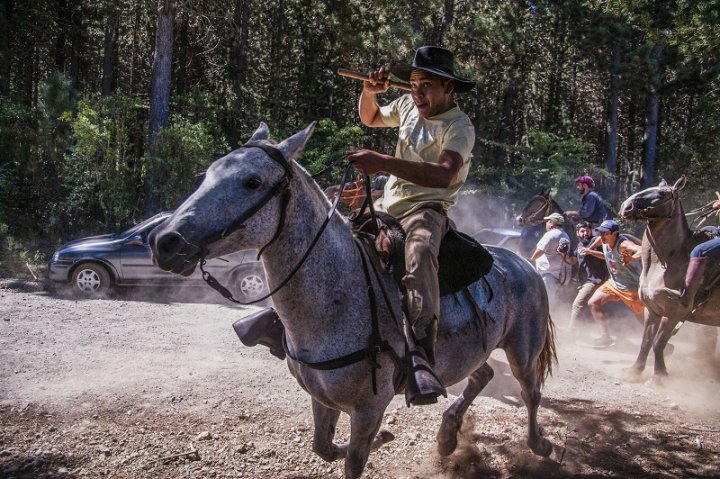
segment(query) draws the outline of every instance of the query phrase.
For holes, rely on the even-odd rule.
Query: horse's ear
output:
[[[658,186],[661,187],[667,187],[668,185],[667,181],[663,178],[660,182]]]
[[[311,122],[305,129],[286,139],[277,146],[283,153],[286,159],[289,161],[297,159],[303,151],[307,142],[312,135],[316,124],[316,122]]]
[[[678,191],[684,188],[687,182],[687,178],[683,175],[677,180],[673,186],[674,191]]]
[[[547,188],[542,190],[541,196],[545,197],[546,199],[550,199],[551,189],[550,187]]]
[[[249,141],[249,142],[263,140],[269,140],[269,129],[268,125],[263,122],[260,122],[259,126],[253,134]]]

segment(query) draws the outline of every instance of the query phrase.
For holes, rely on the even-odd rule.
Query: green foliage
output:
[[[301,163],[306,167],[311,174],[319,172],[335,161],[335,166],[318,181],[325,187],[339,182],[348,162],[340,160],[343,155],[365,144],[369,140],[362,129],[356,125],[351,125],[340,128],[332,119],[323,119],[318,122],[313,135],[306,150],[301,159]]]
[[[507,167],[497,167],[484,165],[480,162],[475,162],[471,175],[477,184],[498,185],[494,192],[500,194],[507,194],[524,200],[528,199],[543,189],[551,189],[561,204],[565,204],[575,197],[574,178],[581,173],[595,174],[596,179],[599,171],[591,162],[593,146],[576,138],[561,138],[551,133],[541,131],[531,130],[525,139],[523,146],[504,145],[515,157],[517,166]]]
[[[160,172],[161,184],[159,194],[164,208],[173,208],[189,195],[197,185],[199,177],[216,158],[228,151],[229,147],[223,140],[218,140],[212,136],[207,125],[203,121],[195,122],[175,114],[171,119],[170,125],[159,132],[156,147],[156,155],[160,163]]]
[[[143,105],[135,99],[118,94],[102,99],[85,99],[79,102],[77,111],[71,122],[74,143],[65,157],[63,181],[64,196],[51,206],[56,220],[65,223],[70,230],[101,224],[112,230],[121,229],[135,214],[139,205],[142,165],[142,160],[133,145],[133,136],[142,133],[138,119]]]

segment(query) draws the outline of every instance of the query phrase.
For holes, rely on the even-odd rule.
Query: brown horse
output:
[[[642,242],[642,272],[640,278],[639,297],[646,307],[644,331],[639,354],[634,365],[627,371],[629,379],[637,378],[643,372],[651,346],[655,357],[655,378],[667,376],[663,351],[678,322],[684,320],[711,326],[720,326],[720,316],[717,312],[720,307],[720,291],[716,286],[710,293],[707,299],[698,304],[688,317],[684,317],[677,300],[667,294],[667,289],[682,289],[691,251],[695,245],[678,193],[685,185],[687,179],[683,176],[670,186],[664,179],[657,187],[652,187],[630,196],[621,206],[620,213],[626,219],[644,220],[648,222]]]

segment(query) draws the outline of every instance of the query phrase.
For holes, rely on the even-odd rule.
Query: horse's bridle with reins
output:
[[[676,191],[670,187],[670,197],[664,201],[656,205],[652,205],[645,208],[638,208],[638,214],[641,219],[648,221],[655,219],[669,219],[673,217],[675,213],[677,196]],[[672,208],[667,216],[647,216],[646,213],[657,209],[664,206],[670,202],[672,203]]]
[[[535,221],[542,220],[546,215],[543,211],[548,211],[551,204],[549,199],[542,195],[538,195],[538,197],[544,200],[544,204],[540,208],[528,215],[525,221],[529,223]]]

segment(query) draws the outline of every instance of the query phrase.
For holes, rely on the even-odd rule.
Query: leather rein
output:
[[[231,234],[242,227],[242,224],[255,214],[277,194],[283,194],[280,220],[273,238],[261,248],[258,254],[258,259],[263,250],[277,239],[284,225],[286,217],[285,211],[290,197],[289,183],[293,176],[292,168],[280,150],[270,145],[257,142],[248,142],[242,148],[259,148],[284,168],[285,174],[257,203],[226,228],[220,231],[212,233],[204,238],[200,266],[203,279],[214,289],[231,302],[243,305],[251,305],[267,299],[276,293],[290,281],[307,259],[325,230],[337,208],[347,181],[348,174],[352,168],[352,164],[348,165],[343,175],[337,195],[329,212],[307,250],[297,264],[284,280],[269,293],[258,299],[248,302],[242,302],[233,297],[232,293],[226,288],[204,268],[207,251],[206,246]],[[371,268],[381,288],[388,310],[398,326],[400,325],[379,274],[372,261],[368,260],[366,252],[358,239],[354,239],[361,258],[370,303],[372,332],[368,347],[338,358],[313,363],[302,361],[291,354],[287,345],[285,335],[283,335],[283,348],[290,359],[310,368],[320,370],[330,370],[345,367],[366,359],[371,363],[373,393],[377,394],[376,370],[381,367],[377,360],[377,353],[388,352],[397,365],[402,365],[402,360],[388,342],[381,337],[379,328],[377,300],[370,273]],[[365,175],[366,201],[363,210],[367,204],[373,221],[377,222],[372,202],[371,187],[368,175]],[[324,173],[326,169],[318,174]]]

